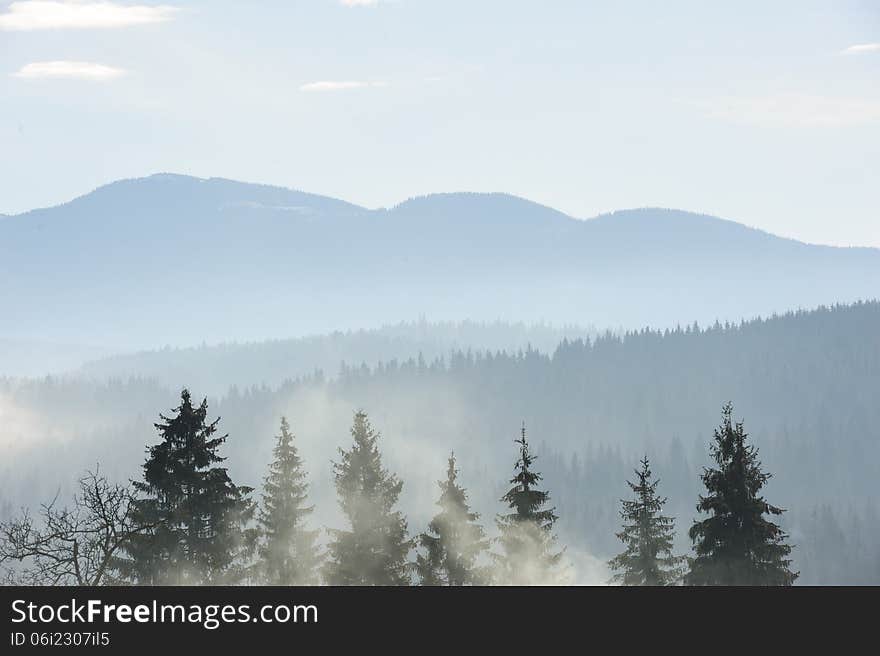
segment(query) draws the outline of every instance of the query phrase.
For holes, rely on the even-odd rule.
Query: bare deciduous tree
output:
[[[6,583],[30,585],[100,585],[109,583],[114,557],[132,536],[154,527],[135,525],[132,519],[132,494],[129,486],[109,482],[97,469],[86,473],[79,481],[79,493],[74,497],[72,508],[58,506],[58,498],[41,506],[39,521],[27,510],[23,510],[19,517],[0,523],[0,563],[5,569],[3,576]]]

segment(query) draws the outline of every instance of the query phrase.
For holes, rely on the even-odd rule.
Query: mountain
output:
[[[0,220],[0,305],[0,337],[103,345],[114,350],[230,340],[254,340],[371,327],[425,315],[431,320],[540,321],[606,326],[668,325],[679,321],[733,319],[801,307],[875,297],[880,289],[880,250],[810,246],[709,216],[664,209],[626,210],[583,221],[511,195],[460,193],[416,197],[389,209],[372,210],[331,198],[280,188],[215,179],[162,174],[112,183],[60,206],[32,211]]]

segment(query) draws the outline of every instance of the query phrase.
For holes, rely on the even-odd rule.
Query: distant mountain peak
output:
[[[221,210],[230,206],[249,207],[253,209],[265,209],[330,210],[344,214],[363,213],[366,209],[348,202],[281,186],[243,182],[220,177],[203,178],[168,172],[161,172],[142,177],[121,179],[101,186],[62,205],[83,205],[95,208],[110,206],[120,209],[125,206],[142,207],[197,207]]]
[[[506,193],[496,192],[446,192],[413,197],[387,210],[392,214],[410,221],[418,219],[420,225],[431,222],[447,227],[457,225],[471,229],[480,226],[487,230],[521,229],[546,227],[563,229],[577,223],[576,219],[552,208],[527,199]]]
[[[479,192],[462,191],[458,192],[439,192],[411,197],[391,207],[391,211],[414,206],[424,206],[430,204],[434,204],[446,206],[468,203],[494,208],[502,205],[529,207],[567,216],[552,207],[512,194],[504,192]]]
[[[712,239],[721,239],[733,237],[751,239],[758,241],[786,242],[792,245],[813,246],[800,241],[770,233],[764,230],[731,220],[707,214],[663,207],[643,207],[615,211],[599,215],[587,220],[587,223],[599,228],[615,228],[629,231],[635,234],[647,234],[654,235],[661,233],[670,238],[701,233]]]

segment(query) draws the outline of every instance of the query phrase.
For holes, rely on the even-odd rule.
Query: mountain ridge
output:
[[[880,249],[809,245],[724,219],[677,210],[641,208],[580,220],[552,208],[508,194],[458,192],[415,197],[390,208],[370,209],[332,198],[279,187],[171,174],[113,182],[63,205],[23,213],[0,222],[0,308],[0,337],[106,345],[113,350],[236,340],[281,338],[354,327],[365,328],[424,315],[432,320],[529,321],[622,327],[740,319],[789,309],[876,298],[880,289]]]
[[[600,223],[624,220],[632,221],[644,214],[653,214],[653,218],[672,219],[684,216],[693,221],[719,222],[780,240],[794,242],[801,245],[837,249],[865,250],[880,253],[880,248],[860,245],[837,245],[808,242],[797,238],[778,234],[734,220],[706,213],[668,207],[654,206],[623,208],[587,217],[578,217],[539,202],[507,192],[483,192],[465,191],[435,192],[409,197],[388,207],[371,208],[334,197],[306,192],[294,187],[248,182],[217,176],[205,178],[169,172],[159,172],[145,176],[118,179],[97,187],[60,204],[36,208],[13,214],[0,214],[0,219],[21,218],[34,214],[65,207],[94,198],[100,198],[121,190],[162,182],[200,186],[206,189],[221,184],[232,190],[247,192],[261,198],[270,196],[316,202],[320,205],[330,204],[345,208],[352,213],[370,215],[394,214],[408,211],[414,207],[432,203],[446,203],[462,200],[493,201],[508,204],[517,204],[536,211],[546,212],[557,219],[566,219],[581,223]],[[264,205],[254,200],[253,209],[282,210],[298,209],[295,205]]]

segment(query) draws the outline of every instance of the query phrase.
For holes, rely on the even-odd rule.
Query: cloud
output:
[[[375,6],[379,4],[379,0],[339,0],[341,5],[348,7]]]
[[[126,74],[123,69],[95,63],[71,61],[49,61],[45,62],[36,62],[25,65],[12,76],[25,79],[75,79],[95,81],[103,81],[116,78]]]
[[[719,98],[697,103],[698,107],[709,117],[740,124],[764,127],[787,127],[806,128],[843,127],[876,122],[880,121],[880,100],[856,98],[787,94],[746,98],[740,97]]]
[[[322,91],[337,91],[361,88],[378,87],[388,86],[383,82],[349,81],[317,81],[305,84],[300,87],[301,91],[311,92]]]
[[[123,5],[107,1],[89,2],[30,0],[11,2],[6,13],[0,14],[0,30],[15,31],[27,31],[55,29],[117,28],[168,21],[180,9],[165,5],[152,6],[140,5]]]
[[[842,54],[861,54],[873,52],[880,52],[880,43],[868,43],[866,44],[857,44],[849,47],[842,51]]]

